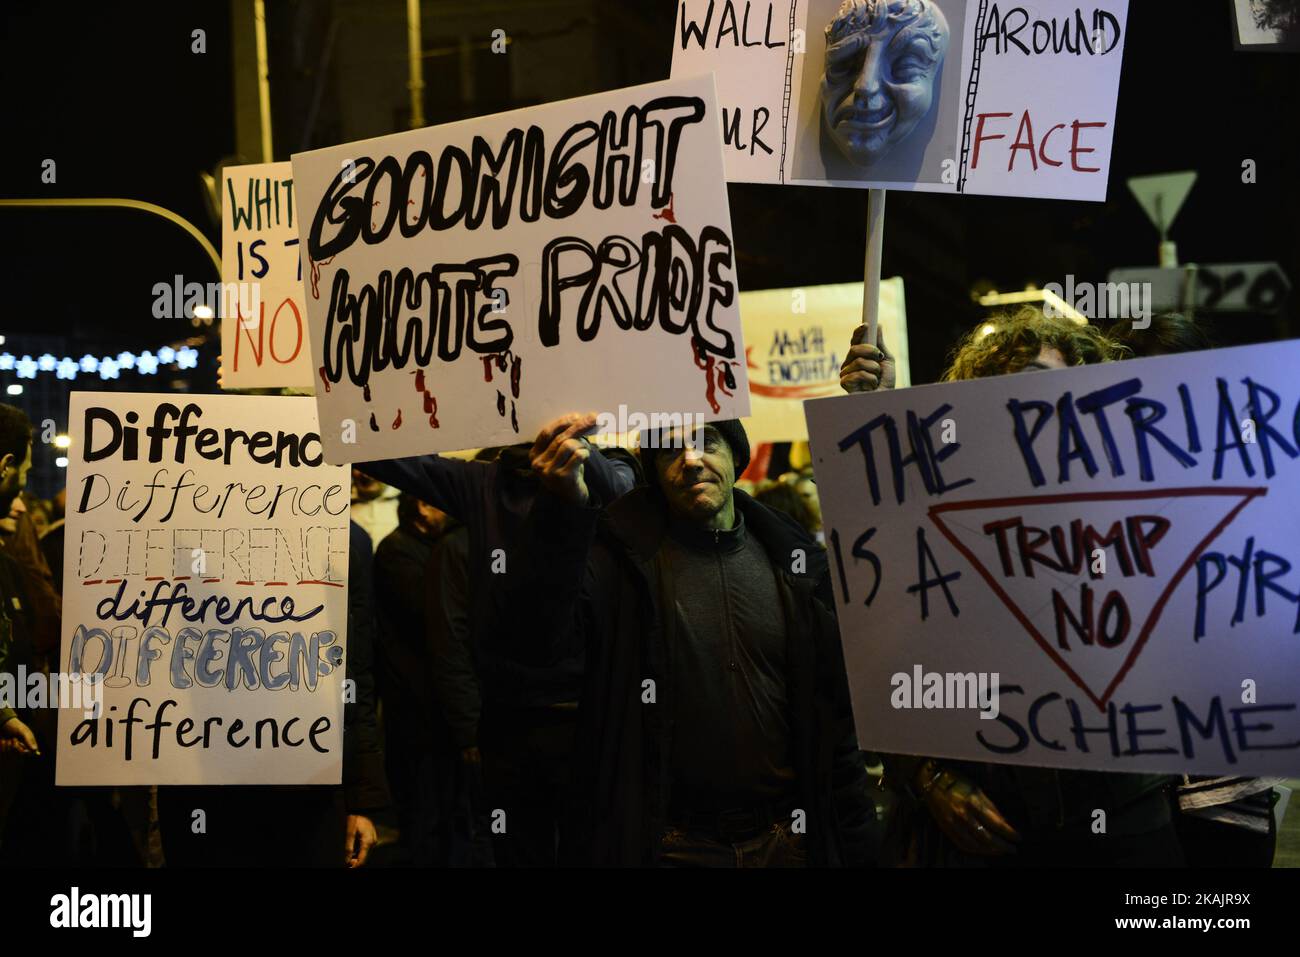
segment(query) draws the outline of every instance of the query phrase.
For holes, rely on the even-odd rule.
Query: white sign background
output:
[[[690,0],[678,3],[678,14],[674,29],[672,75],[678,77],[714,72],[717,87],[724,140],[723,148],[728,182],[781,183],[787,148],[787,111],[784,99],[788,85],[788,73],[797,58],[791,33],[800,23],[791,15],[798,12],[794,0],[742,3]]]
[[[272,455],[279,432],[299,437],[317,433],[314,402],[308,397],[285,397],[72,393],[71,404],[61,672],[105,673],[102,716],[88,721],[81,709],[59,710],[58,785],[219,784],[339,784],[341,777],[346,637],[350,483],[344,467],[292,465],[286,451],[280,466],[252,461],[249,447],[236,436],[228,465],[196,452],[224,448],[225,429],[270,434],[271,444],[256,438],[255,455]],[[84,460],[87,409],[111,410],[124,438],[116,451],[91,463]],[[177,411],[156,420],[175,432],[180,415],[199,432],[187,436],[184,462],[176,461],[176,435],[164,436],[159,460],[151,463],[149,428],[167,402]],[[192,615],[181,604],[153,608],[145,621],[129,607],[143,595],[188,596],[195,602]],[[167,700],[156,759],[153,730],[138,722],[129,733],[124,717],[151,722]],[[90,435],[94,450],[106,448],[113,430],[107,419],[96,419]],[[268,637],[262,646],[254,632],[240,633],[239,644],[249,650],[232,654],[232,633],[256,628]],[[312,437],[304,445],[308,457],[320,457],[319,442]],[[137,429],[138,456],[128,460],[131,431]],[[96,727],[96,738],[74,743],[88,724]],[[198,737],[213,718],[207,747]],[[203,444],[208,429],[217,430],[215,444]],[[128,732],[133,755],[125,759]]]
[[[437,265],[516,256],[518,270],[512,277],[496,264],[475,293],[460,355],[447,361],[434,348],[430,364],[420,369],[414,354],[400,367],[387,360],[359,387],[349,376],[345,347],[340,381],[316,388],[327,461],[348,462],[530,440],[547,420],[571,410],[654,412],[702,413],[710,420],[747,415],[748,395],[713,78],[705,76],[652,84],[295,155],[293,161],[305,255],[314,218],[333,181],[342,198],[369,204],[372,225],[395,222],[386,239],[368,246],[361,238],[312,267],[307,302],[318,378],[339,353],[340,342],[326,343],[326,326],[336,285],[345,271],[349,296],[406,267],[419,278]],[[473,230],[462,219],[440,232],[423,225],[408,239],[400,233],[407,214],[385,205],[407,196],[386,173],[373,195],[371,165],[391,155],[401,171],[420,150],[432,157],[435,170],[452,146],[470,156],[478,136],[495,157],[512,130],[535,127],[545,139],[544,166],[559,163],[565,176],[599,166],[596,137],[575,136],[554,153],[569,128],[605,122],[620,131],[630,108],[642,109],[662,98],[676,98],[672,114],[657,106],[657,122],[644,122],[644,150],[609,149],[626,160],[637,189],[631,206],[614,197],[605,210],[594,206],[592,192],[572,213],[556,218],[543,212],[531,223],[520,215],[522,191],[505,205],[511,210],[507,224],[495,229],[490,212]],[[626,237],[635,248],[616,242],[601,270],[617,293],[592,299],[601,314],[599,329],[589,341],[578,340],[577,315],[589,282],[565,283],[591,269],[592,257],[578,250],[559,253],[557,271],[560,292],[558,345],[546,345],[541,337],[545,248],[564,236],[597,247],[609,237]],[[669,309],[669,321],[688,331],[667,331],[657,318],[646,328],[619,328],[613,303],[620,295],[633,312],[648,298],[657,275],[685,305]],[[666,259],[644,251],[644,237],[678,234],[704,249],[698,268],[674,252],[670,268],[654,271]],[[670,185],[656,151],[664,130],[687,106],[700,108],[699,119],[682,124]],[[399,308],[398,330],[429,340],[431,331],[429,294]],[[320,236],[326,244],[339,233],[339,212],[332,208]],[[460,176],[438,177],[450,181],[444,207],[461,204]],[[656,207],[653,191],[663,175],[672,195]],[[691,341],[698,333],[714,351],[701,359]],[[560,182],[560,198],[582,190],[572,178]],[[412,163],[412,192],[419,207],[421,174]],[[501,347],[505,324],[513,335],[508,350]],[[492,352],[477,352],[468,342],[473,336]],[[697,292],[701,298],[694,308],[686,298]],[[635,142],[636,121],[625,135]],[[415,296],[430,288],[421,281]]]
[[[1287,342],[810,401],[804,405],[825,521],[840,626],[861,745],[879,751],[1044,766],[1132,771],[1283,775],[1300,772],[1300,642],[1296,634],[1300,571],[1300,509],[1295,499],[1300,441],[1300,342]],[[998,673],[1000,716],[984,720],[975,708],[896,708],[891,702],[895,674],[913,675],[921,673]],[[1027,552],[1061,565],[1050,530],[1057,525],[1066,558],[1073,559],[1071,523],[1077,519],[1105,537],[1120,520],[1124,546],[1086,541],[1081,570],[1053,569]],[[1016,436],[1012,401],[1049,403],[1023,411],[1026,434],[1032,434],[1042,410],[1051,410],[1031,446],[1043,481],[1036,487]],[[894,422],[903,458],[916,446],[931,470],[932,495],[917,464],[905,464],[899,505],[885,422]],[[1144,478],[1134,415],[1162,434],[1190,466],[1151,433],[1144,433],[1151,471]],[[1057,603],[1083,623],[1086,585],[1093,596],[1093,642],[1086,643]],[[1108,386],[1118,390],[1101,414],[1079,411],[1078,402]],[[880,502],[874,505],[863,446],[854,435],[870,435]],[[1104,551],[1105,572],[1093,577],[1094,545]],[[1122,597],[1130,622],[1123,632],[1115,591]],[[918,417],[915,442],[909,440],[908,413]],[[1247,418],[1253,421],[1254,442],[1242,442]],[[1089,476],[1082,450],[1086,446],[1097,474]],[[1061,433],[1069,472],[1062,482]],[[956,442],[942,443],[949,422]]]
[[[752,446],[762,442],[807,441],[803,403],[806,399],[840,394],[839,369],[859,319],[864,285],[860,282],[794,288],[751,291],[740,293],[750,379],[751,416],[743,422]],[[909,353],[903,282],[901,276],[882,280],[880,288],[880,327],[887,347],[895,359],[898,387],[910,385]]]
[[[977,0],[969,0],[967,8],[968,39],[963,49],[964,90],[975,89],[965,156],[959,164],[959,183],[964,193],[1100,201],[1106,197],[1122,60],[1127,33],[1127,0],[1101,0],[1084,6],[1064,0],[1048,0],[1034,4],[989,4],[984,20],[977,22]],[[1059,28],[1056,35],[1063,48],[1055,53],[1057,42],[1038,24],[1068,24],[1071,35],[1077,32],[1079,11],[1097,52],[1089,54],[1083,44],[1073,44],[1083,52],[1071,53]],[[1093,18],[1100,13],[1108,14],[1121,28],[1117,39],[1111,20]],[[979,70],[974,71],[975,47],[979,46]],[[1001,24],[991,18],[995,8],[1001,14]]]
[[[288,387],[309,390],[313,384],[312,361],[300,269],[299,246],[291,162],[226,167],[222,187],[222,283],[249,283],[258,285],[258,307],[252,317],[237,314],[238,296],[229,297],[229,304],[223,305],[222,328],[223,388],[236,389]]]

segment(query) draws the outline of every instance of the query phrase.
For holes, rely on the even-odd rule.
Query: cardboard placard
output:
[[[802,403],[808,399],[840,395],[839,370],[858,320],[864,285],[859,282],[795,288],[749,291],[740,293],[751,398],[751,414],[744,424],[751,443],[804,441],[808,438]],[[897,387],[911,385],[903,282],[900,276],[882,281],[880,289],[881,327],[886,345],[897,362]]]
[[[686,0],[680,4],[674,40],[673,76],[715,70],[726,123],[728,178],[736,181],[953,192],[1100,201],[1105,200],[1128,0],[1104,0],[1085,9],[1064,0],[1050,0],[1030,6],[972,0]]]
[[[285,162],[226,167],[224,171],[222,201],[222,277],[225,288],[221,315],[223,387],[230,389],[277,388],[311,389],[313,382],[310,344],[308,340],[291,163]]]
[[[1300,512],[1293,493],[1300,470],[1300,342],[1285,342],[810,401],[805,405],[860,743],[871,750],[1028,765],[1148,772],[1197,772],[1253,776],[1293,774],[1300,769],[1300,555]]]
[[[347,469],[323,464],[312,398],[291,397],[72,393],[60,672],[101,676],[102,706],[97,717],[74,708],[59,709],[58,785],[336,784],[340,782],[346,648],[350,484]]]
[[[329,462],[356,461],[530,440],[547,420],[571,410],[670,412],[720,419],[746,415],[748,402],[730,225],[712,78],[706,76],[652,84],[295,155],[293,163],[309,270],[307,297],[323,440]]]

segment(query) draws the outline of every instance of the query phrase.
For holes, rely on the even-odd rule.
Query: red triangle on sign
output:
[[[966,501],[933,506],[928,517],[979,574],[1049,658],[1102,710],[1140,654],[1177,586],[1211,542],[1220,535],[1250,501],[1267,493],[1266,487],[1210,487],[1026,496]]]

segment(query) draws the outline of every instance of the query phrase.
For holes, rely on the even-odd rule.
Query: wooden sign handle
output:
[[[862,324],[866,326],[866,333],[863,341],[872,345],[876,345],[879,313],[881,270],[881,257],[883,245],[883,230],[886,190],[873,188],[868,190],[868,202],[864,278]]]

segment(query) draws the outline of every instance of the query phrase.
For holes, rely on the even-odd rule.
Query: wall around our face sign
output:
[[[847,160],[826,133],[821,118],[820,85],[825,65],[825,28],[838,12],[842,0],[807,0],[807,48],[802,63],[796,115],[790,119],[793,148],[790,179],[796,181],[854,182],[867,180],[908,188],[915,183],[952,190],[954,185],[942,183],[944,159],[959,159],[962,98],[962,46],[965,40],[965,3],[952,0],[938,4],[949,26],[949,46],[935,81],[935,97],[929,112],[907,138],[871,167],[860,167]]]

